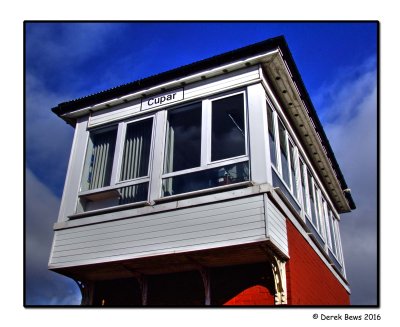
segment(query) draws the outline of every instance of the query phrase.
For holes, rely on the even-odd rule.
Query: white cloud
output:
[[[78,65],[95,54],[104,50],[116,31],[121,29],[122,25],[110,23],[111,24],[99,23],[55,23],[34,23],[28,24],[27,31],[27,47],[28,54],[34,56],[37,61],[36,64],[44,66],[60,65]]]
[[[42,180],[46,185],[50,185],[54,191],[57,187],[62,189],[62,184],[64,180],[71,147],[73,133],[73,129],[49,110],[60,100],[60,95],[50,91],[33,74],[26,73],[26,159],[28,167],[34,171]]]
[[[31,171],[27,168],[26,173],[26,225],[25,256],[26,260],[25,265],[26,278],[25,280],[26,304],[31,305],[47,305],[80,304],[80,292],[74,281],[50,271],[47,268],[53,234],[52,226],[56,222],[57,218],[60,200],[42,183],[37,179]]]
[[[340,83],[336,83],[330,88],[326,86],[326,93],[330,98],[325,101],[326,105],[323,117],[328,122],[324,124],[325,130],[348,185],[352,191],[352,195],[357,207],[353,212],[342,215],[341,230],[347,273],[352,291],[352,304],[376,304],[377,298],[377,147],[377,72],[372,59],[358,67],[351,69],[349,74],[339,78]],[[324,91],[319,95],[324,98]]]

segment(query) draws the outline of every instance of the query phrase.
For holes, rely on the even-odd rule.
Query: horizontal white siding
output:
[[[264,203],[262,195],[249,197],[199,206],[109,222],[56,231],[53,250],[50,262],[52,268],[135,258],[160,254],[206,249],[214,247],[241,244],[265,239]]]
[[[283,253],[288,256],[289,255],[288,250],[288,242],[287,233],[286,220],[282,213],[278,210],[271,200],[266,196],[267,202],[266,206],[267,208],[267,235],[270,239],[273,244]]]

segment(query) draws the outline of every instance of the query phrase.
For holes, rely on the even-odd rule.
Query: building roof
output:
[[[68,122],[72,121],[63,115],[120,97],[147,89],[157,84],[161,84],[194,74],[246,58],[259,55],[269,51],[279,49],[292,75],[292,79],[294,80],[309,111],[309,115],[313,122],[316,131],[320,137],[322,145],[325,147],[327,156],[330,160],[337,177],[343,190],[348,189],[348,187],[321,123],[299,72],[291,54],[284,36],[278,36],[244,47],[218,55],[145,78],[141,79],[125,84],[94,94],[66,102],[61,103],[52,109],[53,112]],[[350,192],[345,192],[344,194],[351,210],[356,208]]]

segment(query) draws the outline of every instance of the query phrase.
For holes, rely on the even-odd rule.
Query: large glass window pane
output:
[[[123,157],[121,165],[121,174],[120,179],[123,181],[143,177],[148,175],[149,160],[150,152],[152,129],[152,125],[153,119],[147,119],[132,123],[127,126],[124,147]]]
[[[279,136],[280,142],[281,158],[282,172],[282,176],[287,185],[290,187],[290,183],[288,159],[287,141],[285,129],[280,120],[278,124],[279,126]]]
[[[308,195],[308,191],[306,187],[307,173],[306,169],[305,168],[305,164],[300,159],[300,171],[302,178],[301,177],[301,182],[303,198],[303,207],[304,211],[308,214],[309,212],[308,201],[307,203]]]
[[[290,163],[291,169],[290,168],[292,184],[292,189],[293,195],[297,198],[298,198],[297,183],[297,179],[296,166],[294,152],[294,147],[290,141],[289,144]]]
[[[274,166],[276,166],[276,149],[275,134],[274,121],[272,108],[267,104],[267,114],[268,126],[269,140],[269,144],[271,161]]]
[[[318,222],[316,212],[316,203],[313,185],[311,175],[309,171],[308,172],[308,187],[309,191],[310,203],[311,215],[312,221],[317,228],[318,228]]]
[[[201,126],[202,116],[201,103],[197,103],[192,105],[171,111],[168,114],[168,126],[166,144],[165,172],[168,173],[200,166],[201,146]]]
[[[114,207],[120,205],[128,204],[142,201],[146,201],[148,196],[148,182],[139,184],[132,185],[120,188],[92,194],[84,196],[80,198],[78,212],[82,212],[102,209]]]
[[[244,98],[243,94],[240,94],[214,101],[212,103],[212,113],[211,160],[215,161],[238,156],[245,155],[245,131],[244,108]]]
[[[111,177],[113,160],[114,158],[115,146],[117,131],[114,127],[114,129],[102,132],[91,133],[87,151],[85,168],[84,173],[84,177],[82,181],[82,190],[89,190],[109,186]]]
[[[328,245],[329,248],[332,248],[332,244],[330,230],[330,224],[328,212],[328,206],[326,201],[323,197],[322,199],[322,211],[325,228],[324,230],[326,235],[326,238]]]
[[[341,240],[339,224],[339,222],[335,219],[334,223],[335,225],[335,229],[337,245],[337,258],[338,258],[340,263],[343,263],[343,254]]]
[[[324,236],[323,229],[323,220],[321,214],[322,216],[321,205],[320,200],[318,194],[319,193],[318,190],[317,186],[314,184],[315,199],[316,209],[316,213],[317,225],[318,229],[322,236]]]
[[[201,171],[193,173],[185,174],[163,179],[162,189],[163,191],[163,196],[168,196],[210,188],[237,183],[249,180],[249,166],[247,161],[239,163],[216,168]]]
[[[329,211],[329,215],[330,225],[329,223],[330,229],[329,227],[331,238],[332,246],[332,250],[335,255],[337,254],[337,250],[335,230],[334,217],[330,209]]]

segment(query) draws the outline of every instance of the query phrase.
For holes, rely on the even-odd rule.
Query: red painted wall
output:
[[[247,305],[251,306],[264,305],[270,306],[274,305],[274,297],[266,287],[260,285],[256,285],[245,290],[240,293],[225,303],[223,304],[226,306],[230,306],[241,305],[239,306]]]
[[[318,255],[307,242],[293,224],[287,219],[287,226],[290,258],[286,265],[288,296],[288,305],[350,305],[350,298],[347,292],[328,268]]]
[[[274,305],[274,283],[271,266],[266,262],[262,263],[243,265],[215,268],[211,270],[211,278],[210,282],[211,288],[211,305],[216,306],[248,306],[263,305],[265,306]]]

